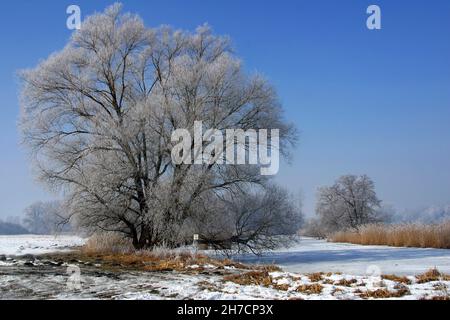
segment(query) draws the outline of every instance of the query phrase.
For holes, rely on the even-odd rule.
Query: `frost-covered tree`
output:
[[[450,205],[438,206],[437,205],[421,208],[396,211],[392,210],[391,218],[392,222],[397,223],[423,223],[427,224],[442,223],[446,221],[450,221]]]
[[[374,183],[368,176],[364,175],[360,176],[350,175],[341,176],[332,186],[327,187],[323,187],[319,189],[316,212],[319,216],[320,222],[325,228],[329,232],[351,228],[356,230],[362,225],[375,222],[379,222],[381,217],[381,202],[376,195]]]
[[[227,38],[213,35],[209,27],[201,26],[193,33],[162,27],[154,29],[146,28],[138,15],[121,14],[121,6],[117,4],[108,8],[105,12],[88,17],[63,50],[53,54],[34,69],[23,72],[22,105],[21,126],[25,142],[29,146],[41,179],[54,188],[61,188],[65,193],[70,214],[80,225],[90,229],[120,232],[131,238],[136,248],[150,247],[158,244],[177,245],[177,239],[186,220],[193,215],[193,209],[213,204],[227,194],[256,185],[266,185],[268,178],[260,175],[259,167],[254,165],[188,164],[176,164],[171,161],[171,151],[174,145],[170,135],[177,129],[186,129],[192,134],[195,121],[202,121],[205,129],[280,129],[280,150],[286,157],[289,145],[295,140],[295,129],[282,119],[282,110],[273,87],[259,75],[250,76],[244,72],[240,61],[233,53]]]
[[[327,231],[325,226],[321,220],[320,218],[315,217],[307,220],[304,224],[300,233],[305,236],[309,237],[313,237],[319,239],[325,239],[327,236]]]
[[[262,190],[247,190],[243,192],[226,194],[222,199],[216,199],[217,203],[211,207],[197,210],[197,214],[194,218],[195,228],[204,242],[215,248],[221,249],[230,247],[233,243],[238,251],[248,251],[256,253],[269,249],[274,249],[283,244],[287,245],[297,233],[303,222],[303,215],[300,201],[292,196],[287,190],[274,185],[268,185]]]
[[[60,201],[52,201],[46,202],[38,201],[26,208],[24,212],[23,224],[32,234],[54,234],[60,232],[67,232],[71,230],[70,225],[66,223],[66,218],[64,214],[64,209]]]

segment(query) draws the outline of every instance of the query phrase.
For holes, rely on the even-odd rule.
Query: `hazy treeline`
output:
[[[21,234],[30,234],[45,235],[65,233],[72,233],[74,230],[70,223],[64,216],[65,209],[61,201],[49,201],[47,202],[39,201],[32,204],[25,209],[22,216],[7,217],[3,222],[0,218],[0,234],[6,235]]]
[[[395,211],[395,209],[392,209],[391,222],[394,223],[404,223],[413,222],[429,224],[445,222],[445,221],[450,220],[450,204],[445,206],[433,206],[411,210],[407,210]]]
[[[28,230],[18,223],[13,222],[3,221],[0,218],[0,235],[9,235],[24,234],[28,234],[29,232]]]

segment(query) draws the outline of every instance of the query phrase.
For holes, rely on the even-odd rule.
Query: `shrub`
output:
[[[408,288],[404,286],[395,291],[389,291],[389,290],[385,288],[379,289],[372,291],[369,290],[360,294],[360,297],[365,298],[379,298],[383,299],[390,298],[397,298],[405,296],[410,294],[410,292]]]
[[[318,283],[315,283],[311,284],[304,284],[299,286],[296,290],[298,292],[304,293],[309,295],[310,294],[319,294],[322,292],[323,288],[324,287],[320,284]]]
[[[129,239],[123,237],[116,233],[96,233],[89,238],[83,247],[83,252],[87,254],[116,254],[129,253],[134,251],[133,247]]]
[[[355,279],[351,279],[349,280],[345,279],[341,279],[341,280],[335,283],[335,285],[350,287],[354,284],[356,284],[358,281]]]
[[[383,275],[380,277],[384,280],[388,280],[400,283],[407,284],[411,284],[412,282],[410,279],[405,276],[387,275]]]
[[[440,272],[435,268],[429,270],[422,274],[416,276],[418,284],[419,283],[423,283],[435,281],[450,281],[450,275],[445,274]]]
[[[267,271],[251,271],[242,274],[232,275],[224,277],[225,282],[226,281],[230,281],[236,283],[240,285],[261,285],[267,287],[268,287],[273,284],[272,283],[272,279]]]

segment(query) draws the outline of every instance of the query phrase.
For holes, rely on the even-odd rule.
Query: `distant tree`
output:
[[[69,231],[70,227],[67,222],[63,214],[63,207],[60,201],[40,202],[33,203],[33,204],[26,208],[24,214],[23,224],[31,233],[36,234],[53,234],[60,232]]]
[[[327,231],[321,220],[317,218],[310,218],[310,219],[306,221],[301,231],[301,235],[309,237],[312,237],[320,239],[325,239],[327,235]]]
[[[321,223],[325,228],[329,232],[351,228],[357,230],[361,226],[369,223],[380,222],[382,217],[381,212],[381,202],[376,195],[374,183],[368,176],[364,175],[359,176],[351,175],[346,175],[341,177],[331,186],[327,187],[323,187],[319,189],[316,211],[319,217]]]
[[[398,211],[392,216],[392,222],[397,223],[406,223],[415,222],[429,224],[437,223],[441,223],[446,221],[450,221],[450,205],[439,206],[433,205],[435,206],[431,206],[423,208],[413,209]]]
[[[21,225],[21,217],[19,216],[9,216],[5,218],[4,221],[5,222],[18,225]]]
[[[395,217],[397,214],[395,207],[389,204],[386,204],[382,203],[377,211],[377,221],[380,222],[387,224],[395,223]]]

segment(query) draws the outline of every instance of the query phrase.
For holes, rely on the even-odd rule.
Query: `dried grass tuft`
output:
[[[320,284],[318,283],[315,283],[311,284],[304,284],[297,287],[296,291],[310,295],[311,294],[319,294],[322,292],[323,288],[324,287]]]
[[[395,291],[391,291],[385,288],[374,290],[368,290],[360,294],[361,299],[362,298],[373,298],[378,299],[397,298],[402,297],[410,294],[410,290],[405,286],[401,287]]]
[[[106,232],[104,233],[96,233],[90,237],[82,248],[82,252],[86,254],[121,254],[130,253],[134,251],[134,249],[130,240],[116,233],[110,233]]]
[[[436,268],[434,268],[429,270],[422,274],[417,275],[416,278],[418,283],[425,283],[435,281],[450,281],[450,275],[439,272]]]
[[[355,279],[349,279],[351,280],[344,279],[340,279],[342,280],[335,282],[337,283],[333,283],[336,285],[350,287],[354,284],[356,284],[358,281]]]
[[[391,275],[381,275],[381,278],[384,280],[388,280],[400,283],[407,284],[411,284],[412,282],[410,279],[405,276],[398,276],[390,274]]]
[[[318,272],[314,273],[306,274],[306,275],[310,280],[312,282],[318,282],[322,280],[323,280],[324,277],[324,273],[320,272]]]
[[[267,287],[271,286],[273,284],[273,280],[270,276],[268,271],[251,271],[245,273],[226,276],[224,277],[224,281],[230,281],[240,285],[259,285]]]

